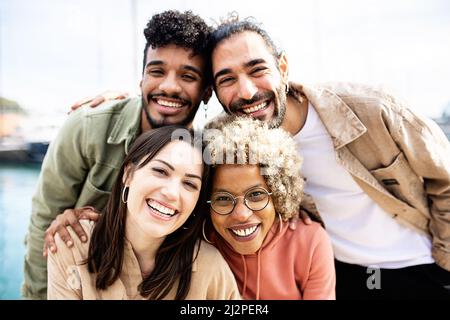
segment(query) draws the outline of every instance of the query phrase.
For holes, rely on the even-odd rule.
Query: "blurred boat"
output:
[[[53,117],[48,116],[46,117],[28,117],[22,120],[21,125],[13,132],[7,136],[0,137],[0,163],[18,163],[22,164],[29,163],[42,163],[50,142],[56,134],[60,125],[64,121],[64,117],[53,116]]]
[[[49,145],[49,141],[31,142],[21,142],[17,141],[13,142],[1,141],[0,144],[0,163],[38,163],[42,162],[47,150]]]

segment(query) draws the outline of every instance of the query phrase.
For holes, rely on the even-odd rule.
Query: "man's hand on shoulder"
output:
[[[87,236],[78,220],[85,219],[93,221],[97,221],[100,214],[96,209],[90,206],[73,209],[67,209],[61,214],[59,214],[46,231],[44,241],[43,255],[46,257],[49,249],[54,254],[57,250],[57,249],[54,237],[57,232],[68,247],[73,247],[73,240],[68,231],[66,226],[71,226],[75,233],[81,239],[82,243],[87,241]]]
[[[114,91],[107,91],[95,96],[91,96],[80,100],[74,103],[70,108],[71,110],[67,113],[70,113],[75,110],[86,104],[90,107],[93,108],[97,107],[97,106],[106,101],[115,100],[119,100],[127,98],[130,95],[126,92]]]

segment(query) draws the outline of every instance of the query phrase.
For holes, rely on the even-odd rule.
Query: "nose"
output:
[[[173,202],[177,200],[180,194],[180,183],[174,179],[169,180],[171,181],[166,181],[166,183],[162,186],[161,190],[161,194],[165,197],[166,200],[171,201]]]
[[[182,89],[178,82],[177,76],[175,72],[169,72],[164,78],[160,84],[159,89],[160,87],[160,90],[167,94],[173,94],[180,93]]]
[[[248,208],[245,204],[243,198],[238,198],[235,206],[231,214],[232,214],[234,218],[240,222],[246,222],[253,213],[253,211]]]
[[[252,99],[255,94],[256,94],[258,90],[252,80],[247,77],[241,77],[239,80],[239,98],[243,99],[248,100]]]

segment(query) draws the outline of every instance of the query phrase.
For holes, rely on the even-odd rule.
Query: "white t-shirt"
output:
[[[302,173],[306,177],[305,192],[313,197],[318,210],[325,223],[328,233],[331,238],[336,259],[343,262],[365,266],[377,266],[381,268],[401,268],[414,265],[433,263],[434,261],[431,255],[431,241],[427,236],[420,234],[396,221],[372,200],[359,186],[352,177],[335,159],[335,152],[331,138],[315,110],[313,106],[308,105],[308,114],[305,125],[295,137],[300,155],[304,158]]]

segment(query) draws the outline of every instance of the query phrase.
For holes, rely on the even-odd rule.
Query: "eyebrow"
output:
[[[247,189],[244,193],[244,194],[250,190],[257,187],[263,187],[261,183],[259,183],[257,184],[252,186],[248,188]],[[214,192],[226,192],[232,194],[231,192],[225,189],[214,189]]]
[[[265,60],[260,58],[261,59],[254,59],[244,64],[244,65],[246,68],[254,66],[258,64],[265,63],[267,62]]]
[[[201,77],[203,76],[203,73],[198,69],[190,65],[184,65],[183,64],[182,69],[185,69],[193,72],[197,74]]]
[[[185,176],[193,178],[196,178],[200,180],[201,182],[202,180],[203,179],[199,176],[194,174],[185,174]]]
[[[181,68],[186,70],[191,71],[197,74],[201,77],[203,76],[203,74],[199,69],[194,67],[195,66],[187,65],[182,65]],[[164,65],[165,63],[164,61],[160,60],[152,60],[146,64],[146,68],[157,65]]]
[[[254,59],[244,64],[244,67],[247,68],[263,63],[267,63],[266,62],[264,59],[260,59]],[[221,70],[214,75],[214,81],[216,81],[218,77],[232,72],[233,71],[229,68],[225,68]]]
[[[214,83],[217,79],[217,78],[221,76],[232,72],[233,71],[229,68],[224,68],[226,69],[223,69],[218,72],[214,75]]]
[[[162,65],[165,63],[161,60],[153,60],[151,61],[150,61],[146,64],[145,68],[149,68],[147,67],[157,65]]]
[[[156,161],[160,162],[164,164],[168,167],[173,171],[175,171],[175,168],[170,164],[163,160],[159,159],[154,159],[154,161]],[[194,174],[186,173],[185,176],[187,177],[200,179],[198,180],[202,181],[202,178],[199,176]]]

